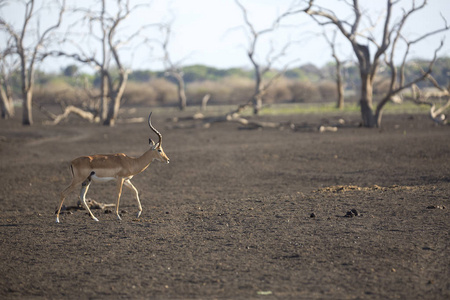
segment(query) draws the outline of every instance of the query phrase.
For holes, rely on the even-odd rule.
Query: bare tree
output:
[[[252,103],[254,115],[258,114],[262,107],[263,98],[270,86],[280,77],[284,74],[288,67],[293,62],[287,63],[280,71],[275,71],[274,75],[271,75],[269,79],[265,81],[264,79],[270,71],[273,71],[273,64],[286,55],[286,52],[293,42],[289,42],[284,45],[281,50],[277,51],[272,47],[266,57],[265,65],[259,62],[256,56],[256,52],[259,39],[264,35],[274,32],[279,26],[282,17],[277,18],[273,23],[271,27],[258,31],[250,21],[248,15],[247,9],[237,0],[235,0],[236,3],[242,11],[244,19],[245,25],[249,32],[249,45],[247,50],[247,54],[254,68],[255,80],[255,90],[249,102],[241,107],[246,107]]]
[[[139,4],[131,6],[129,1],[123,0],[116,1],[116,12],[113,14],[108,11],[107,0],[101,0],[98,9],[92,8],[87,9],[81,8],[75,9],[74,12],[83,14],[81,21],[88,24],[89,32],[89,37],[93,39],[100,45],[100,54],[95,51],[88,53],[80,47],[76,46],[76,42],[72,40],[72,44],[78,49],[78,53],[71,53],[64,51],[53,51],[52,55],[71,57],[79,62],[93,66],[99,72],[100,78],[100,118],[104,125],[110,126],[114,126],[117,119],[122,97],[126,87],[130,70],[123,64],[120,52],[121,47],[128,44],[137,37],[147,25],[141,27],[135,31],[127,34],[126,38],[119,34],[120,26],[125,20],[131,16],[133,12],[143,6],[143,4]],[[113,72],[117,72],[117,77],[113,76]],[[114,63],[114,68],[110,65]]]
[[[380,18],[382,26],[382,32],[381,37],[378,41],[373,35],[373,30],[380,23],[369,20],[371,28],[361,28],[362,20],[366,16],[364,10],[361,8],[358,0],[348,1],[342,1],[349,6],[354,15],[352,21],[341,19],[332,10],[322,7],[316,6],[313,0],[309,0],[307,7],[296,10],[292,10],[287,14],[294,14],[302,12],[306,13],[312,17],[319,25],[326,26],[330,25],[335,26],[350,43],[359,63],[359,67],[361,82],[361,89],[360,102],[363,125],[367,127],[381,126],[381,119],[384,106],[392,96],[409,87],[413,84],[425,78],[431,72],[436,56],[432,60],[426,73],[410,82],[406,83],[397,77],[397,73],[392,75],[392,87],[386,96],[377,104],[375,112],[373,108],[373,88],[374,80],[380,65],[380,60],[385,56],[391,57],[391,62],[393,62],[393,55],[397,47],[405,25],[410,16],[423,9],[427,4],[427,0],[425,0],[418,6],[414,0],[408,10],[403,9],[401,17],[396,21],[392,19],[394,7],[399,4],[399,1],[391,0],[386,0],[386,7],[384,19]],[[409,46],[428,37],[442,32],[450,28],[444,18],[445,25],[442,28],[429,32],[412,42],[401,39]],[[370,49],[375,47],[375,52],[372,56]],[[405,62],[408,54],[408,50],[403,57]],[[395,67],[390,66],[393,71]],[[435,52],[440,49],[441,45]]]
[[[178,100],[180,110],[185,110],[187,103],[187,99],[185,91],[185,87],[184,74],[183,70],[180,65],[181,62],[175,63],[171,60],[170,55],[168,48],[170,40],[171,30],[171,24],[167,24],[161,27],[164,33],[164,41],[162,42],[162,46],[164,53],[164,59],[163,59],[166,71],[166,75],[174,78],[177,84]]]
[[[20,64],[20,69],[21,87],[23,102],[23,110],[22,125],[33,125],[32,108],[32,100],[34,84],[34,77],[36,64],[44,59],[48,53],[43,52],[51,43],[55,41],[53,33],[61,24],[65,8],[65,0],[61,2],[57,2],[59,7],[59,11],[57,20],[55,24],[47,28],[41,33],[38,19],[38,26],[34,31],[30,27],[31,21],[39,17],[36,12],[34,0],[25,1],[25,10],[23,23],[18,30],[10,23],[0,16],[0,29],[8,33],[13,39],[14,52],[19,56]],[[36,37],[30,37],[34,32]],[[2,5],[6,4],[6,1],[2,1]]]
[[[254,129],[259,128],[282,128],[286,127],[295,128],[295,126],[289,122],[267,122],[255,120],[251,120],[241,117],[242,111],[251,106],[255,115],[258,114],[262,107],[263,98],[267,91],[274,82],[284,74],[288,67],[293,61],[286,63],[282,69],[277,71],[273,69],[273,64],[286,55],[287,49],[295,43],[289,42],[277,52],[273,46],[266,56],[265,66],[258,61],[256,55],[257,45],[260,40],[261,36],[274,32],[278,27],[283,17],[288,15],[286,13],[277,18],[270,27],[263,30],[257,31],[249,19],[247,10],[238,0],[234,0],[242,11],[246,27],[249,33],[247,54],[254,68],[255,76],[255,89],[251,98],[236,108],[221,116],[206,117],[201,113],[196,113],[193,117],[181,118],[174,118],[175,123],[181,120],[202,120],[204,128],[208,128],[211,124],[221,122],[234,122],[242,125],[246,128]],[[202,107],[206,107],[206,103],[209,99],[210,95],[204,95]],[[186,126],[180,124],[179,128],[185,128]],[[269,72],[273,72],[273,75],[269,75]]]
[[[14,55],[11,43],[11,37],[5,44],[5,48],[1,50],[0,55],[0,89],[1,111],[1,117],[4,119],[8,119],[14,117],[14,108],[12,90],[10,80],[10,75],[17,69],[18,65],[18,60]]]
[[[336,39],[337,31],[335,30],[331,39],[327,36],[325,32],[323,34],[332,51],[332,57],[334,58],[336,65],[336,72],[335,70],[337,94],[338,96],[336,107],[339,109],[343,109],[344,107],[344,82],[342,72],[342,63],[338,55],[337,56],[336,45]]]

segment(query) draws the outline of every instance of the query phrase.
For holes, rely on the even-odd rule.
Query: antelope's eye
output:
[[[160,149],[158,149],[158,152],[161,153],[163,151]]]

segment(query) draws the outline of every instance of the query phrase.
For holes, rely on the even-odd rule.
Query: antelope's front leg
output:
[[[137,218],[139,218],[142,212],[142,208],[141,203],[139,197],[138,191],[135,187],[128,178],[127,180],[124,181],[124,185],[130,189],[130,190],[134,191],[136,199],[138,203],[138,208],[139,210],[137,214]]]
[[[82,183],[81,193],[80,191],[80,197],[86,209],[89,213],[91,217],[93,220],[98,222],[99,220],[94,216],[86,202],[86,195],[88,190],[91,183],[91,179],[89,178]]]
[[[118,195],[116,207],[116,213],[118,220],[121,220],[121,218],[119,214],[119,204],[122,190],[124,179],[122,178],[118,178],[117,183],[117,191]]]

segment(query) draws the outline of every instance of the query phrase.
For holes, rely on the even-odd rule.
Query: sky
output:
[[[242,11],[233,0],[154,0],[145,2],[148,6],[139,8],[123,25],[120,32],[123,39],[145,24],[170,23],[172,30],[169,47],[170,58],[181,65],[201,64],[219,68],[252,68],[247,54],[249,43],[249,32],[245,25]],[[256,57],[260,63],[264,64],[271,48],[276,55],[287,43],[291,45],[284,56],[275,63],[275,67],[281,68],[286,65],[293,67],[309,63],[315,64],[320,67],[332,60],[330,48],[322,35],[324,31],[331,37],[334,26],[324,27],[319,26],[306,14],[298,14],[284,19],[274,34],[262,35],[256,47]],[[144,69],[159,70],[163,69],[161,43],[163,36],[158,26],[146,28],[141,34],[151,42],[136,47],[129,45],[121,50],[125,65],[132,69]],[[410,19],[403,32],[408,39],[413,39],[428,31],[441,28],[444,24],[441,14],[450,23],[450,0],[429,0],[428,6]],[[274,21],[291,6],[294,0],[240,0],[248,12],[249,19],[257,32],[270,27]],[[445,32],[427,39],[413,47],[409,57],[429,59],[443,37],[446,44],[438,54],[450,56],[450,31]],[[23,6],[13,0],[14,4],[1,8],[0,16],[17,27],[23,19]],[[344,0],[318,0],[317,3],[330,9],[343,19],[351,20],[352,15]],[[360,0],[361,5],[375,23],[384,12],[385,1]],[[66,58],[49,58],[39,67],[45,71],[56,72],[74,62]],[[338,34],[337,44],[338,54],[344,60],[354,60],[349,43]],[[78,35],[77,45],[81,45],[86,53],[99,53],[99,47],[95,40],[84,38],[80,40]],[[56,17],[56,10],[41,9],[40,26],[44,28],[53,23]],[[66,18],[61,30],[68,28],[74,33],[80,33],[82,26],[74,22],[80,18],[73,15]],[[82,0],[67,0],[68,6],[90,6],[94,1]],[[411,0],[402,0],[398,6],[410,7]],[[63,50],[75,52],[76,47],[64,45]],[[370,28],[370,23],[365,19],[361,28]],[[396,20],[400,15],[401,10],[397,9],[392,19]],[[379,37],[379,31],[375,30],[373,34],[375,38]],[[116,1],[106,1],[110,7]],[[376,28],[380,28],[383,22],[379,22]],[[32,25],[36,27],[37,21]]]

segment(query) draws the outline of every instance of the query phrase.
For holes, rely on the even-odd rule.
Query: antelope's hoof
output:
[[[143,211],[138,211],[137,216],[137,218],[139,218],[142,212]]]
[[[99,222],[99,220],[95,217],[93,217],[93,220],[97,222]]]
[[[59,224],[60,222],[58,216],[56,219],[56,223]]]
[[[119,221],[122,220],[120,216],[120,215],[117,214],[117,217]]]

